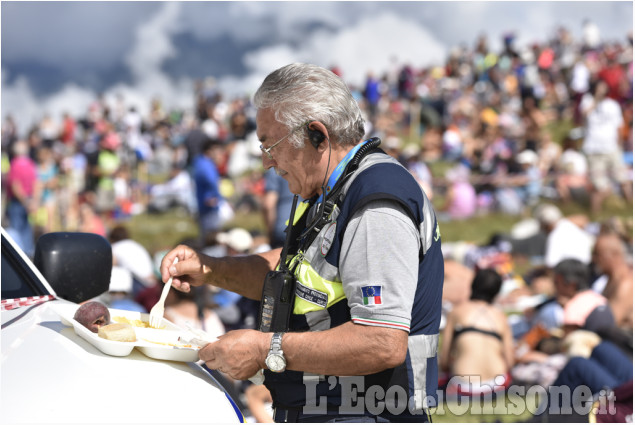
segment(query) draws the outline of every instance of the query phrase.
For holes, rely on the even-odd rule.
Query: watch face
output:
[[[266,364],[269,370],[273,372],[281,372],[285,370],[286,364],[284,357],[278,354],[270,354],[266,359]]]

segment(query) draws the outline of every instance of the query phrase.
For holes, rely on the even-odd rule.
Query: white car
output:
[[[30,261],[2,228],[1,273],[2,280],[0,400],[0,423],[7,423],[161,423],[229,423],[244,422],[244,416],[224,389],[199,363],[159,360],[148,357],[135,349],[128,356],[118,357],[105,354],[61,321],[59,311],[72,309],[79,302],[90,299],[107,290],[112,262],[110,246],[101,236],[78,233],[58,233],[38,241],[34,262]]]

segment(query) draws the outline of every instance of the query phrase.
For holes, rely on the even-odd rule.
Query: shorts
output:
[[[614,152],[606,154],[587,154],[589,165],[590,179],[594,188],[601,191],[605,191],[611,189],[611,183],[614,181],[621,184],[628,180],[627,171],[626,167],[624,163],[622,154],[619,150]]]

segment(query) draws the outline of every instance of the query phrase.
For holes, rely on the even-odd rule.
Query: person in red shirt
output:
[[[622,86],[622,82],[626,77],[625,73],[621,65],[618,61],[618,56],[617,52],[609,52],[606,56],[606,65],[599,71],[598,76],[599,78],[607,83],[609,89],[607,96],[619,102],[624,98]]]
[[[10,163],[10,167],[7,177],[7,200],[6,215],[9,222],[7,229],[8,232],[27,255],[32,256],[34,252],[34,241],[33,230],[28,219],[29,214],[36,206],[33,200],[34,189],[37,178],[37,170],[35,162],[28,156],[29,148],[28,143],[23,140],[18,140],[14,146],[14,158]]]
[[[75,121],[68,113],[64,113],[63,120],[62,130],[60,135],[60,139],[64,144],[68,145],[72,145],[75,141],[75,137],[76,125]]]

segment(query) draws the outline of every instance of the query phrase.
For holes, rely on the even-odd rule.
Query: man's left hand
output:
[[[199,357],[210,369],[214,369],[224,373],[237,380],[245,380],[253,376],[261,369],[265,367],[264,361],[266,357],[269,347],[271,338],[271,334],[267,334],[254,330],[233,330],[224,335],[220,336],[218,341],[207,345],[199,351]]]

